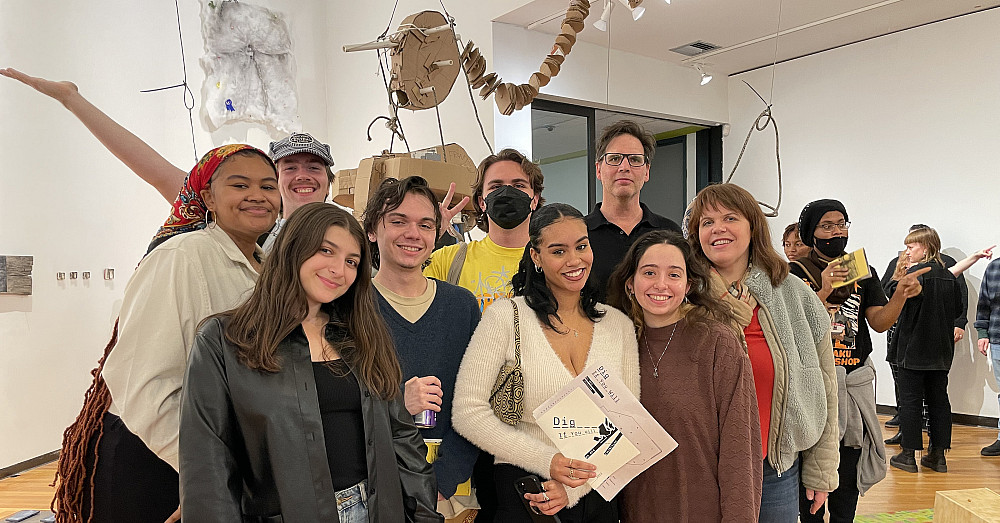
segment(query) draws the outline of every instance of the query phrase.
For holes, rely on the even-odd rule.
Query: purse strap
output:
[[[515,367],[520,368],[521,364],[520,355],[520,343],[519,320],[519,315],[518,308],[515,302],[511,301],[513,308],[514,329],[515,341]]]

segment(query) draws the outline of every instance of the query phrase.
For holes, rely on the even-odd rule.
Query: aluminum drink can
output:
[[[436,427],[436,423],[437,413],[434,411],[429,409],[413,416],[415,426],[418,428],[432,428]]]

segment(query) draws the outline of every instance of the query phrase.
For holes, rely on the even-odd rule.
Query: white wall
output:
[[[772,111],[779,125],[784,188],[780,217],[770,220],[777,247],[784,226],[796,220],[804,204],[818,198],[834,198],[843,201],[852,220],[849,248],[865,247],[872,264],[880,273],[901,247],[909,224],[927,223],[939,231],[947,253],[961,260],[967,253],[1000,241],[996,224],[1000,221],[997,194],[1000,189],[1000,131],[996,123],[1000,108],[997,89],[1000,84],[1000,42],[995,35],[1000,23],[1000,10],[994,9],[844,47],[777,65]],[[966,339],[958,343],[949,387],[953,412],[998,417],[997,392],[987,360],[974,349],[975,336],[971,327],[984,263],[966,272],[970,294],[970,327]],[[751,124],[764,107],[741,81],[745,80],[767,94],[772,72],[764,69],[729,78],[729,109],[732,132],[725,142],[725,173],[732,168]],[[733,181],[747,187],[760,200],[773,204],[777,197],[773,130],[755,134]],[[894,404],[894,393],[885,354],[885,335],[874,335],[874,359],[878,370],[877,399],[880,404]]]
[[[0,78],[0,254],[34,255],[34,293],[31,297],[0,296],[0,410],[11,429],[0,431],[0,469],[60,448],[62,430],[74,420],[91,379],[88,371],[94,367],[111,333],[125,285],[153,234],[169,213],[168,203],[109,154],[68,111],[59,104],[10,79]],[[31,74],[73,80],[90,100],[150,144],[171,162],[187,171],[194,163],[187,113],[178,90],[141,95],[138,90],[177,84],[183,79],[173,3],[136,3],[116,0],[93,3],[5,0],[0,1],[0,67],[15,67]],[[326,68],[325,1],[297,2],[301,10],[287,15],[297,58],[299,100],[304,127],[325,133],[327,100],[322,82],[310,81]],[[198,62],[204,52],[198,2],[180,2],[189,82],[200,102],[204,73]],[[196,137],[199,154],[226,142],[247,141],[265,150],[270,140],[280,138],[255,125],[236,124],[211,133],[196,112]],[[93,279],[57,282],[55,272],[90,271]],[[106,283],[100,276],[104,267],[116,268],[116,280]],[[256,0],[257,4],[286,10],[287,2]]]

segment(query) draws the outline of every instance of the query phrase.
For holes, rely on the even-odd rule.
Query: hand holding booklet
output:
[[[597,468],[597,476],[587,481],[600,495],[609,502],[629,481],[675,449],[677,444],[646,410],[620,379],[608,372],[600,365],[593,365],[582,372],[564,388],[536,409],[533,414],[537,423],[564,456],[593,463]]]
[[[867,278],[871,276],[870,266],[867,261],[865,250],[862,248],[853,252],[845,254],[830,261],[830,265],[839,261],[840,267],[848,269],[848,274],[845,281],[832,283],[832,287],[837,288],[852,284],[856,282]]]

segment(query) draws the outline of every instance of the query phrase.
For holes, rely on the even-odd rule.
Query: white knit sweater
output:
[[[502,366],[515,361],[512,300],[504,299],[494,302],[484,313],[461,363],[455,390],[453,410],[453,425],[458,432],[474,444],[495,456],[497,463],[508,463],[548,479],[551,459],[559,452],[536,423],[531,412],[566,385],[574,377],[548,343],[536,314],[520,296],[513,300],[517,304],[520,320],[521,362],[525,385],[523,418],[516,426],[510,426],[496,418],[489,402],[491,389]],[[617,375],[635,395],[639,396],[639,364],[636,337],[632,322],[617,309],[601,305],[607,314],[595,324],[592,342],[586,361],[585,368],[598,363]],[[567,488],[569,508],[573,506],[592,489],[586,484],[576,488]]]

